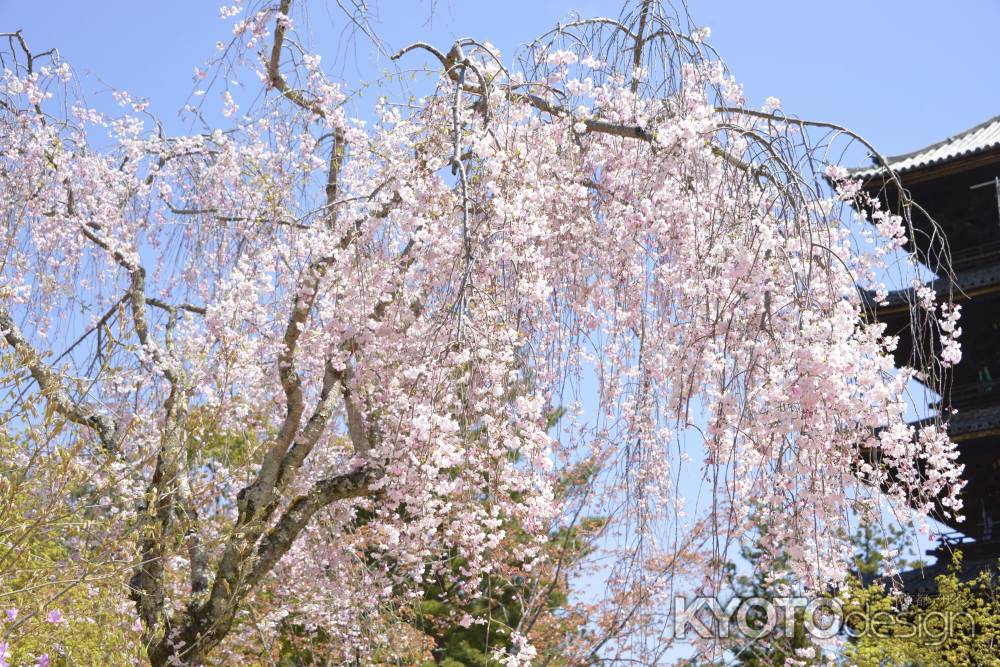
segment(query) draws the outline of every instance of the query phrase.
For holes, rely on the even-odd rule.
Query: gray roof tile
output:
[[[916,151],[897,156],[887,158],[888,165],[898,173],[904,173],[947,161],[985,151],[1000,146],[1000,114],[974,127],[941,141]],[[879,167],[866,167],[849,170],[850,175],[854,177],[867,178],[883,170]]]

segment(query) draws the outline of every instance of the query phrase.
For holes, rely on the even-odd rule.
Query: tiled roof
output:
[[[949,277],[939,278],[923,284],[933,290],[938,294],[949,294],[949,289],[955,292],[949,296],[957,301],[966,298],[969,292],[979,292],[986,287],[1000,285],[1000,263],[993,263],[986,266],[955,273],[953,279]],[[890,310],[918,303],[916,293],[912,287],[890,291],[886,297],[886,303],[880,306],[875,302],[874,293],[866,290],[862,294],[862,298],[867,308],[873,308],[877,311],[881,306]]]
[[[899,174],[992,149],[1000,146],[1000,114],[972,128],[919,150],[901,155],[887,158],[888,165]],[[864,167],[850,170],[851,176],[864,178],[872,176],[883,170],[878,167]]]

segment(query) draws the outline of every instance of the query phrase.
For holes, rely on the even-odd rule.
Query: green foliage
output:
[[[1000,591],[997,587],[996,570],[992,568],[982,571],[973,580],[963,581],[960,575],[962,554],[957,552],[947,572],[936,577],[938,594],[913,600],[886,590],[880,583],[865,587],[856,584],[849,592],[850,603],[845,609],[853,639],[846,652],[848,659],[858,667],[881,667],[885,665],[904,667],[969,666],[1000,666]]]
[[[464,594],[452,582],[440,577],[425,587],[423,600],[418,606],[412,624],[433,641],[432,660],[422,664],[479,667],[497,667],[501,664],[491,657],[492,652],[509,650],[514,629],[528,632],[522,624],[527,613],[532,626],[531,637],[542,661],[555,667],[568,664],[561,654],[562,643],[570,635],[578,637],[583,628],[583,618],[568,612],[569,591],[566,579],[550,565],[533,574],[522,571],[517,563],[507,562],[504,573],[490,577],[474,595]],[[603,524],[603,520],[591,518],[580,521],[576,526],[559,530],[551,535],[550,547],[552,563],[561,559],[564,570],[590,552],[589,539]],[[509,533],[507,549],[527,539],[525,533],[514,527]],[[525,602],[536,600],[528,609]]]
[[[412,625],[432,641],[431,656],[421,664],[453,667],[499,667],[500,663],[493,656],[496,651],[504,652],[512,647],[512,636],[515,629],[529,636],[541,663],[557,667],[570,664],[565,656],[565,643],[569,637],[579,638],[585,632],[586,618],[571,609],[567,573],[574,565],[592,552],[591,541],[606,522],[601,518],[583,517],[571,526],[559,529],[549,536],[546,564],[529,571],[509,555],[496,573],[486,580],[475,593],[464,592],[458,585],[461,562],[455,558],[451,564],[451,577],[439,576],[425,586],[422,602],[413,610]],[[582,461],[566,471],[557,482],[555,492],[561,499],[570,499],[586,490],[599,470],[591,461]],[[526,544],[531,537],[514,521],[505,526],[507,536],[501,549],[508,554],[514,554],[516,546]],[[552,430],[566,413],[565,408],[557,407],[547,415],[547,427]]]
[[[109,469],[86,461],[79,444],[67,439],[63,423],[51,413],[40,431],[27,431],[16,436],[0,432],[0,641],[8,644],[8,661],[13,665],[33,665],[40,656],[47,655],[53,667],[102,665],[111,667],[148,664],[127,583],[135,554],[121,536],[131,530],[130,520],[111,510],[107,499],[116,495],[119,479]],[[189,454],[198,465],[241,464],[254,455],[258,442],[253,436],[218,431],[209,412],[196,409],[186,422]]]
[[[51,442],[50,437],[15,438],[2,434],[0,444],[0,554],[0,641],[8,644],[8,659],[12,665],[33,664],[41,655],[48,655],[53,667],[76,665],[135,665],[142,661],[143,653],[122,573],[122,563],[107,555],[117,553],[99,529],[102,520],[94,500],[103,493],[95,483],[93,475],[75,466],[73,448],[40,444]]]

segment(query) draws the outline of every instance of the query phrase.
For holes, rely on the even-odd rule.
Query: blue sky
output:
[[[924,146],[1000,113],[1000,86],[995,85],[1000,46],[994,32],[1000,23],[1000,3],[989,0],[842,0],[833,3],[810,0],[689,0],[689,10],[697,24],[711,26],[712,40],[745,88],[751,103],[758,106],[769,94],[781,98],[788,113],[842,123],[862,134],[888,155]],[[227,26],[217,19],[218,0],[175,0],[169,3],[120,0],[85,2],[66,0],[0,0],[0,30],[23,28],[30,44],[39,51],[55,45],[80,73],[91,73],[107,84],[151,99],[154,110],[167,117],[184,103],[192,89],[191,70],[212,54],[215,41],[227,37]],[[620,3],[607,0],[506,0],[500,3],[477,0],[371,0],[368,4],[379,14],[378,30],[393,47],[421,38],[443,45],[462,35],[489,39],[506,53],[575,11],[585,15],[615,15]],[[329,0],[312,5],[310,20],[326,63],[335,63],[347,79],[371,77],[388,64],[367,57],[365,43],[352,50],[330,29],[337,4]]]

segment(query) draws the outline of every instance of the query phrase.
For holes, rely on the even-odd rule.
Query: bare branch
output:
[[[118,452],[117,426],[113,418],[92,403],[71,399],[57,376],[48,365],[44,363],[32,345],[22,333],[5,306],[0,305],[0,332],[8,344],[13,348],[19,359],[19,363],[30,370],[32,376],[38,384],[42,394],[57,412],[72,422],[89,428],[94,431],[104,448],[110,452]]]

